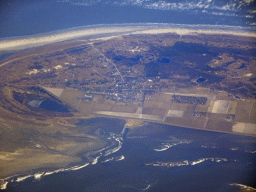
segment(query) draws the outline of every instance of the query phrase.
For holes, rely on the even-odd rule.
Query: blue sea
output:
[[[209,0],[193,0],[189,1],[171,0],[162,1],[158,0],[74,0],[51,0],[47,1],[37,0],[31,0],[21,1],[16,0],[12,1],[0,1],[0,38],[5,38],[19,36],[25,36],[38,34],[75,27],[98,24],[147,23],[163,23],[186,24],[199,24],[218,25],[241,26],[255,26],[255,10],[256,2],[252,1],[234,0],[227,1]]]
[[[30,173],[12,178],[12,182],[8,183],[6,191],[28,192],[63,191],[89,192],[92,191],[125,191],[129,192],[150,191],[235,191],[239,189],[239,185],[254,187],[256,151],[255,142],[255,138],[237,135],[170,126],[154,123],[147,123],[142,126],[135,128],[131,131],[123,139],[118,132],[123,129],[124,120],[104,118],[95,118],[88,120],[81,120],[78,124],[81,128],[84,126],[90,126],[99,127],[93,134],[97,135],[103,139],[109,141],[109,146],[97,151],[85,154],[79,154],[84,158],[84,162],[72,167],[55,170],[41,170],[38,172]],[[28,175],[31,175],[26,179],[21,179]]]

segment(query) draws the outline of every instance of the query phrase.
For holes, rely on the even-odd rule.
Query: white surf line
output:
[[[100,55],[104,57],[106,61],[110,63],[114,66],[117,71],[123,82],[125,82],[123,78],[123,77],[115,64],[109,59],[101,52],[96,48],[94,47],[93,43],[87,43],[91,45],[93,49],[97,51]]]
[[[33,177],[33,175],[26,175],[26,176],[15,178],[17,179],[14,181],[19,182],[26,180],[28,178]]]
[[[19,175],[19,174],[11,176],[1,179],[0,180],[0,190],[8,189],[7,188],[7,184],[8,184],[10,179],[15,177]],[[9,182],[13,182],[15,180],[13,179]]]
[[[241,188],[239,189],[242,189],[246,191],[255,192],[256,192],[256,188],[255,188],[241,184],[235,183],[229,184],[231,186],[237,186]]]
[[[107,162],[115,160],[114,159],[114,157],[111,158],[103,161],[102,162],[102,163],[106,163]]]
[[[121,161],[125,159],[125,158],[122,154],[121,156],[115,157],[109,158],[111,159],[107,159],[103,161],[101,162],[104,163],[111,161]]]
[[[192,166],[202,163],[206,161],[210,161],[214,162],[219,163],[223,161],[225,162],[228,161],[227,159],[223,158],[203,158],[199,159],[195,161],[190,161],[186,160],[179,162],[164,162],[148,163],[144,165],[162,166],[170,167],[185,166],[192,165]]]
[[[35,180],[39,180],[43,177],[51,175],[56,173],[68,171],[76,171],[90,165],[90,163],[86,162],[86,163],[82,165],[78,165],[68,168],[63,168],[51,171],[38,172],[33,174],[31,174],[24,176],[16,178],[16,180],[12,179],[11,183],[12,182],[20,182],[26,180],[27,178],[34,177]],[[12,178],[14,178],[18,176],[19,175],[15,175],[2,179],[0,179],[0,189],[2,190],[7,189],[8,180]],[[102,156],[102,153],[100,153],[100,156],[96,157],[91,164],[94,165],[97,163],[98,163],[98,159]],[[120,145],[122,144],[118,137],[117,139],[114,134],[112,134],[112,138],[113,138],[120,143],[118,144]],[[108,147],[101,149],[98,152],[104,151],[105,150],[111,147],[112,146],[108,146]],[[119,150],[119,149],[114,148],[114,149],[115,150],[110,152],[113,153]],[[125,156],[121,156],[118,160],[123,160]],[[119,145],[117,148],[121,148]]]
[[[151,186],[150,184],[144,189],[141,190],[144,191],[148,190]]]
[[[174,144],[170,145],[172,144],[165,144],[164,146],[165,148],[159,149],[155,149],[153,150],[159,152],[160,151],[164,151],[174,146],[180,144],[178,143]]]
[[[120,157],[115,161],[120,161],[125,159],[125,158],[122,154],[121,157]]]
[[[122,143],[119,138],[114,138],[117,142],[118,140],[118,146],[112,149],[110,149],[104,152],[106,153],[102,156],[107,156],[111,154],[115,153],[121,149],[122,145]]]
[[[103,155],[99,155],[101,156],[98,156],[95,158],[91,164],[94,165],[98,163],[98,159]]]
[[[44,175],[44,172],[38,172],[40,173],[35,173],[34,176],[35,181],[36,180],[40,180],[43,175]]]
[[[89,165],[89,163],[87,163],[81,166],[75,166],[71,168],[70,168],[67,170],[75,171],[83,168]]]
[[[44,176],[46,176],[56,173],[61,172],[65,170],[64,168],[60,169],[57,169],[59,170],[45,172]]]
[[[130,136],[126,138],[130,139],[140,139],[147,138],[147,136]]]
[[[189,144],[193,141],[189,141],[185,140],[186,141],[180,141],[177,143],[162,143],[162,146],[164,146],[160,149],[152,149],[155,151],[159,152],[160,151],[164,151],[174,146],[181,144]]]
[[[251,151],[245,150],[245,152],[252,153],[256,153],[256,151]]]
[[[8,181],[3,180],[2,182],[1,180],[0,186],[0,190],[4,190],[7,189]]]
[[[201,145],[201,148],[207,148],[218,149],[220,147],[215,146]]]
[[[24,176],[16,178],[15,182],[21,182],[27,179],[27,178],[34,177],[35,180],[39,180],[43,177],[51,175],[56,173],[68,171],[75,171],[83,168],[89,165],[90,165],[90,163],[86,163],[84,164],[79,166],[79,165],[68,168],[63,168],[52,171],[44,172],[39,172],[32,175],[31,174]],[[7,178],[1,180],[3,181],[0,183],[0,189],[2,190],[7,188],[8,181],[7,180],[12,177]],[[12,183],[14,181],[13,179]],[[11,176],[14,177],[16,176]]]
[[[86,163],[82,165],[78,165],[68,168],[63,168],[52,171],[45,172],[41,173],[38,173],[34,174],[35,179],[39,178],[40,179],[42,177],[57,173],[61,172],[70,171],[75,171],[83,168],[89,165],[91,163]]]

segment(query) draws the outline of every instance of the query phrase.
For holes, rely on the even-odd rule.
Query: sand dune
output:
[[[21,49],[38,46],[56,42],[59,42],[72,39],[89,36],[94,35],[101,35],[110,33],[113,34],[125,32],[133,32],[142,28],[140,27],[132,27],[134,28],[128,27],[110,27],[108,28],[101,28],[87,29],[71,31],[64,32],[42,36],[36,36],[23,38],[15,39],[11,39],[1,40],[0,43],[0,51],[4,51]]]
[[[216,34],[219,35],[223,34],[228,35],[245,36],[252,37],[256,37],[256,34],[253,32],[242,30],[236,30],[236,31],[228,29],[214,29],[214,26],[212,26],[212,29],[207,28],[203,29],[188,26],[188,28],[182,27],[178,25],[176,26],[167,26],[152,24],[145,25],[134,24],[134,26],[128,25],[129,26],[119,25],[121,26],[116,25],[112,26],[112,25],[100,27],[78,29],[62,31],[62,32],[58,31],[58,32],[35,36],[17,38],[15,39],[9,38],[11,39],[4,39],[0,40],[0,51],[7,51],[23,49],[58,42],[84,37],[87,37],[97,35],[106,35],[107,37],[99,39],[103,40],[107,40],[111,37],[120,37],[120,35],[139,34],[152,34],[171,33],[175,33],[181,35],[189,35],[208,34],[212,35]]]

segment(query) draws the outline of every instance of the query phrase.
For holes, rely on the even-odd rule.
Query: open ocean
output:
[[[153,123],[148,123],[135,129],[131,132],[123,139],[117,134],[118,130],[122,130],[123,120],[104,118],[93,118],[95,119],[81,121],[78,125],[82,127],[85,126],[95,126],[99,127],[94,134],[99,135],[102,139],[109,140],[109,146],[99,151],[88,154],[81,154],[84,158],[84,163],[68,168],[55,170],[40,170],[37,174],[36,172],[23,175],[12,179],[14,181],[8,183],[6,191],[28,192],[65,191],[87,192],[94,191],[127,191],[131,192],[144,191],[233,191],[238,188],[238,184],[254,187],[256,154],[255,139],[250,137],[184,128],[175,127],[168,125],[164,125]]]

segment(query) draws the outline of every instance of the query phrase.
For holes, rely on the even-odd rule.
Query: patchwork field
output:
[[[134,104],[126,104],[105,100],[100,96],[97,97],[97,103],[94,98],[92,101],[82,101],[83,92],[77,90],[68,88],[63,91],[60,97],[64,102],[66,102],[78,110],[81,114],[88,114],[93,113],[96,115],[118,117],[126,119],[138,119],[148,121],[164,123],[175,125],[215,131],[219,131],[242,134],[255,135],[256,123],[255,115],[251,113],[255,112],[254,100],[250,100],[242,101],[238,99],[229,97],[228,94],[221,92],[219,96],[218,93],[213,93],[206,90],[199,94],[194,94],[184,93],[185,91],[189,92],[189,90],[181,90],[181,93],[172,93],[162,92],[152,95],[150,94],[145,96],[147,99],[142,107]],[[207,98],[206,102],[202,104],[192,102],[197,102],[194,98]],[[177,96],[181,95],[184,101],[178,101],[174,100],[173,95]],[[56,91],[52,88],[53,93]]]

